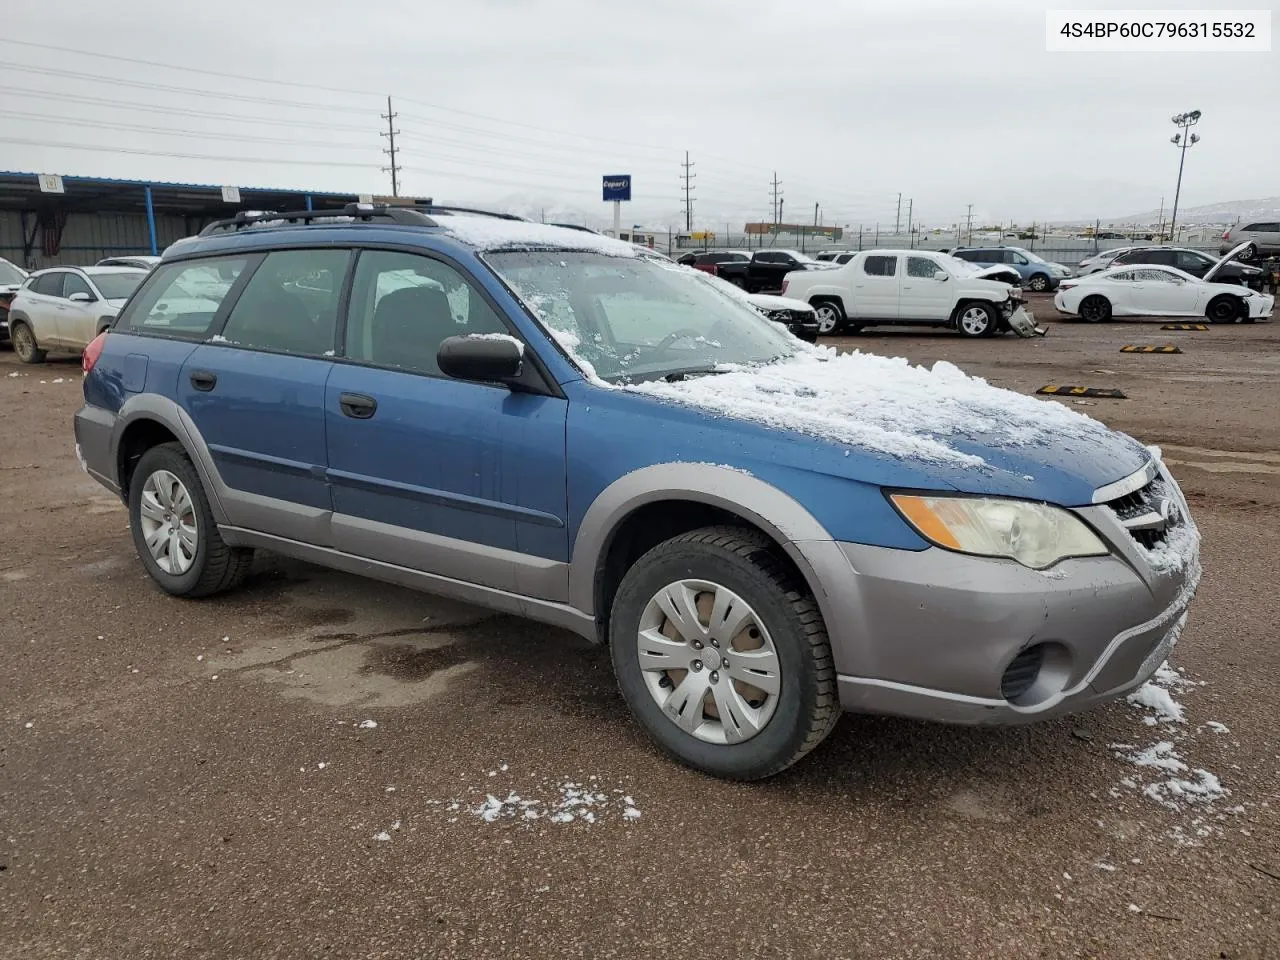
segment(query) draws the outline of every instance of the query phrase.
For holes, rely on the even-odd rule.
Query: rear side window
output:
[[[351,253],[343,249],[316,249],[271,252],[255,271],[237,300],[222,331],[222,337],[237,346],[292,354],[314,356],[331,355],[334,347],[339,295]]]
[[[31,290],[35,293],[48,296],[59,297],[63,296],[63,279],[65,274],[61,272],[43,274],[31,281]]]
[[[1211,261],[1209,257],[1196,253],[1188,251],[1179,251],[1176,256],[1176,261],[1174,265],[1183,270],[1192,271],[1202,269],[1208,266]]]
[[[897,256],[888,256],[875,255],[867,256],[863,262],[864,273],[871,276],[880,276],[891,277],[895,275],[896,270]]]
[[[223,300],[247,266],[248,258],[214,258],[160,265],[149,279],[145,287],[131,302],[115,329],[187,339],[203,339],[207,337]]]
[[[951,255],[959,259],[969,262],[976,262],[980,259],[977,251],[969,250],[956,250]]]

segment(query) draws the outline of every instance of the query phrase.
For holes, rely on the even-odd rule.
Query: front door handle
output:
[[[212,391],[216,385],[217,379],[216,374],[210,371],[202,370],[195,370],[190,373],[190,382],[195,389],[204,392]]]
[[[377,403],[374,398],[366,395],[347,393],[341,393],[339,400],[339,405],[344,415],[357,419],[368,419],[373,417],[377,408]]]

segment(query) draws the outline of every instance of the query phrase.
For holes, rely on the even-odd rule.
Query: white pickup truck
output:
[[[952,328],[967,337],[989,336],[1010,329],[1022,336],[1045,335],[1025,308],[1019,291],[1014,285],[988,277],[1002,275],[1000,266],[983,270],[944,254],[920,250],[872,250],[861,252],[836,270],[788,272],[783,283],[783,295],[810,303],[817,311],[820,333],[857,332],[868,326],[886,324],[919,324]]]

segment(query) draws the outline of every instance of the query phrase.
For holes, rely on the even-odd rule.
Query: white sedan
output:
[[[1205,318],[1214,323],[1249,322],[1271,316],[1275,297],[1250,290],[1237,284],[1219,283],[1197,278],[1173,267],[1149,264],[1114,267],[1083,277],[1063,281],[1055,297],[1055,307],[1060,311],[1090,322],[1099,322],[1122,316],[1168,316]]]

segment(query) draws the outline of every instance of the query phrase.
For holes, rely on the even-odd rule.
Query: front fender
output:
[[[713,464],[679,462],[649,465],[615,480],[595,498],[580,523],[573,545],[569,570],[569,603],[575,608],[595,617],[595,582],[602,558],[606,556],[614,534],[626,517],[642,506],[665,500],[693,501],[720,508],[741,517],[773,538],[799,568],[827,621],[829,631],[834,631],[830,590],[848,580],[851,574],[847,558],[823,526],[798,502],[779,489],[741,470]]]

